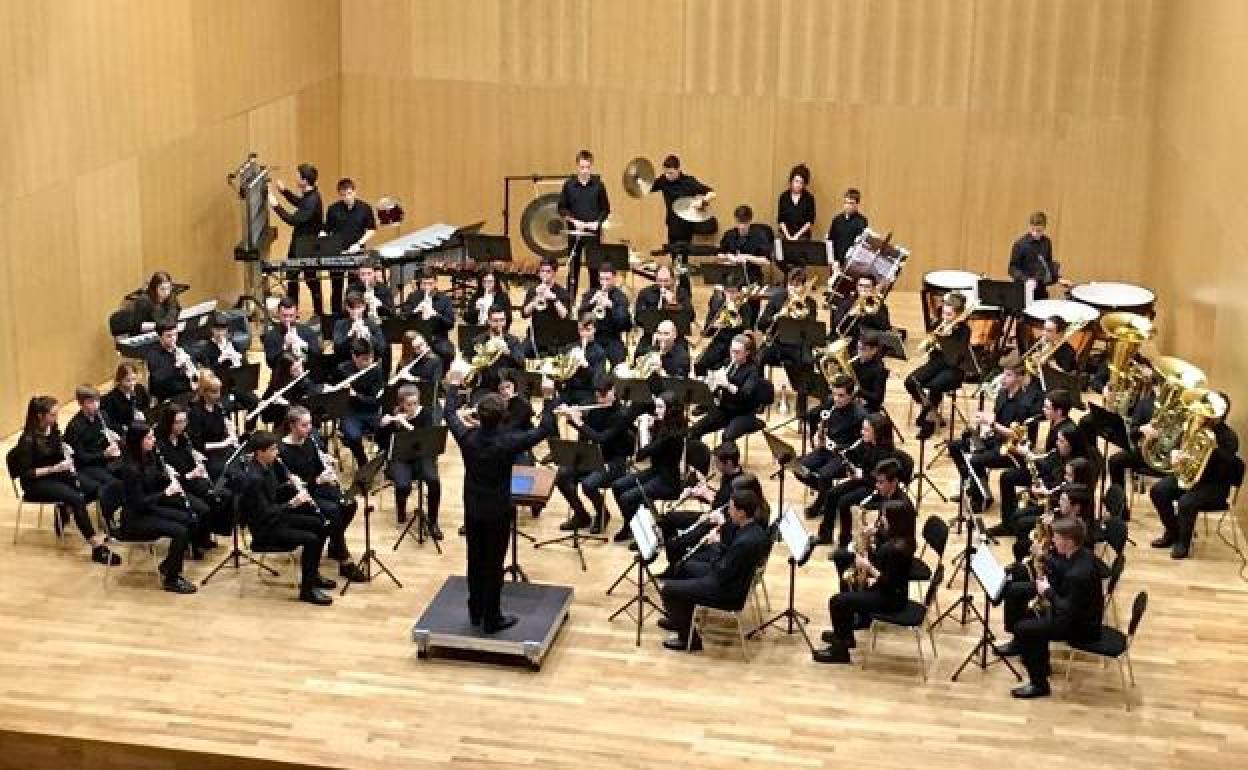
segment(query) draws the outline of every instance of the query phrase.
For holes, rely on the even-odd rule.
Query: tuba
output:
[[[1105,404],[1106,408],[1122,416],[1128,416],[1140,395],[1151,383],[1132,362],[1141,345],[1155,335],[1156,331],[1151,321],[1144,316],[1123,312],[1108,313],[1100,319],[1101,330],[1109,340],[1108,391]]]
[[[1218,392],[1202,388],[1193,388],[1184,392],[1181,397],[1182,408],[1186,415],[1179,444],[1180,456],[1174,464],[1174,473],[1181,489],[1189,490],[1199,481],[1216,446],[1216,438],[1213,427],[1227,415],[1228,407],[1225,398]]]
[[[1158,358],[1155,364],[1155,370],[1161,379],[1151,424],[1156,434],[1141,441],[1140,449],[1142,457],[1149,467],[1164,474],[1172,473],[1171,452],[1179,447],[1188,414],[1183,402],[1183,395],[1189,390],[1203,386],[1207,380],[1203,371],[1182,359],[1167,356]]]
[[[826,348],[816,351],[815,358],[821,372],[829,384],[839,374],[844,374],[852,378],[856,388],[858,383],[856,374],[852,366],[853,360],[849,355],[849,350],[852,340],[847,337],[842,337],[829,344]]]

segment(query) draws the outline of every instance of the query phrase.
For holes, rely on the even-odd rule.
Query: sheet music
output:
[[[786,506],[779,520],[779,531],[794,560],[800,563],[805,559],[809,550],[811,541],[809,535],[805,529],[800,517],[793,506]]]
[[[649,509],[643,506],[639,509],[630,522],[630,530],[638,547],[638,552],[645,561],[650,561],[657,555],[658,547],[655,522]]]
[[[971,568],[976,578],[994,602],[1000,598],[1006,582],[1006,574],[1004,568],[997,560],[989,548],[982,542],[976,546],[971,559]]]

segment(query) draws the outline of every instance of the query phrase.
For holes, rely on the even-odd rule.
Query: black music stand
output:
[[[995,357],[999,357],[1009,339],[1016,333],[1026,306],[1026,296],[1024,283],[1012,280],[981,279],[977,283],[976,290],[980,304],[998,307],[1003,318],[1003,327],[992,351]]]
[[[652,395],[648,380],[637,379],[616,378],[614,385],[614,389],[617,399],[621,402],[627,403],[648,402],[652,401]]]
[[[542,383],[543,377],[540,373],[524,370],[513,370],[515,374],[515,384],[517,396],[526,400],[530,400],[543,397],[542,388]]]
[[[242,549],[240,543],[240,524],[239,496],[231,492],[229,498],[231,502],[232,524],[231,538],[232,546],[230,551],[203,579],[199,585],[204,586],[219,572],[228,566],[236,570],[240,569],[244,560],[273,576],[277,576],[279,572],[253,557],[250,553]],[[232,466],[244,452],[248,442],[241,442],[227,460],[218,479],[214,484],[213,491],[220,496],[225,486]]]
[[[390,461],[414,463],[427,458],[435,460],[446,450],[447,427],[443,426],[420,427],[409,431],[401,431],[393,433],[390,451]],[[415,525],[417,529],[416,540],[418,544],[423,545],[427,537],[433,543],[438,554],[443,554],[439,541],[432,537],[426,514],[423,482],[419,482],[417,505],[408,523],[392,547],[392,551],[396,551]]]
[[[793,447],[780,439],[768,430],[764,430],[763,435],[769,450],[779,469],[771,474],[771,478],[779,478],[779,493],[778,508],[783,512],[785,499],[785,480],[786,472],[795,470],[798,456]]]
[[[1050,364],[1046,364],[1041,370],[1040,375],[1042,390],[1046,393],[1055,389],[1061,389],[1067,391],[1071,396],[1073,409],[1087,409],[1086,405],[1082,398],[1083,385],[1082,378],[1078,373],[1068,373],[1054,367]]]
[[[636,634],[635,645],[639,646],[648,607],[663,616],[668,617],[662,606],[653,600],[647,591],[647,586],[652,585],[661,591],[654,576],[649,567],[657,558],[660,550],[654,520],[649,508],[643,505],[628,523],[638,547],[634,554],[632,564],[626,568],[607,591],[608,596],[622,582],[627,579],[634,584],[637,590],[635,595],[625,604],[615,610],[608,618],[609,623],[622,614],[632,614],[632,608],[636,605],[636,614],[632,616],[635,622]],[[636,567],[636,578],[631,578],[628,573]]]
[[[800,518],[792,508],[787,509],[781,508],[782,512],[775,526],[790,551],[788,560],[789,572],[789,587],[788,604],[786,608],[748,633],[747,637],[752,639],[770,627],[779,625],[782,620],[786,622],[785,633],[791,635],[796,631],[800,632],[813,657],[815,650],[805,627],[811,620],[795,608],[795,585],[797,568],[805,566],[815,551],[816,538],[807,532]]]
[[[341,255],[345,249],[344,239],[340,236],[326,234],[328,235],[306,235],[295,238],[294,243],[293,253],[296,258],[315,258]]]
[[[571,468],[579,479],[580,474],[599,470],[605,466],[600,447],[596,444],[584,441],[560,439],[552,436],[546,440],[554,462],[560,469]],[[569,542],[578,554],[583,571],[588,571],[581,543],[586,540],[606,542],[608,537],[601,535],[582,535],[573,518],[574,525],[571,534],[533,543],[535,549],[548,545]]]
[[[828,242],[821,240],[781,240],[779,250],[775,256],[777,265],[781,267],[786,273],[790,270],[797,267],[827,267],[830,263],[828,251]]]
[[[965,504],[970,485],[967,477],[961,477],[957,514],[955,520],[958,534],[962,533],[962,526],[966,524],[966,547],[953,560],[955,568],[947,585],[951,586],[956,578],[958,569],[963,570],[963,590],[958,599],[945,609],[932,625],[939,625],[945,618],[952,617],[955,609],[962,608],[960,624],[966,625],[969,613],[982,618],[970,595],[970,570],[968,566],[976,547],[976,534],[983,534],[985,530],[982,518]],[[974,477],[974,473],[969,463],[969,458],[965,452],[960,452],[963,463],[959,468],[965,467],[972,471],[969,475]]]
[[[564,347],[579,341],[578,321],[573,317],[574,313],[570,310],[569,317],[560,319],[554,312],[536,313],[532,316],[530,333],[534,347],[539,355],[552,355]]]
[[[1000,602],[1006,583],[1004,572],[993,556],[991,551],[982,545],[977,547],[973,543],[968,545],[967,568],[967,599],[969,603],[969,576],[973,572],[984,593],[985,609],[980,617],[982,628],[979,640],[951,677],[952,681],[956,681],[966,666],[973,662],[984,672],[992,663],[1003,662],[1019,682],[1023,679],[1007,658],[999,654],[994,646],[995,636],[990,627],[990,609],[993,604]]]
[[[775,342],[801,346],[808,351],[826,344],[827,340],[827,330],[824,323],[815,318],[796,319],[788,317],[781,317],[775,320],[776,327]]]
[[[713,401],[713,397],[705,382],[691,378],[679,378],[669,377],[660,379],[662,391],[670,391],[675,395],[677,402],[687,408],[695,405],[709,407]]]
[[[641,329],[644,337],[653,334],[659,324],[666,320],[672,321],[681,336],[687,337],[691,334],[692,316],[692,308],[687,308],[678,311],[662,309],[644,309],[637,312],[635,320],[637,324]]]
[[[812,397],[821,402],[829,395],[830,385],[822,371],[816,367],[806,368],[802,367],[794,371],[796,381],[792,383],[795,394],[795,400],[793,415],[799,422],[799,432],[801,444],[801,455],[806,455],[809,439],[809,422],[805,419],[808,400]]]
[[[316,349],[307,351],[306,360],[306,368],[312,381],[324,384],[333,382],[338,379],[337,366],[339,359],[334,353],[324,353]]]
[[[475,340],[486,333],[489,328],[485,325],[481,325],[462,323],[456,328],[458,347],[466,359],[470,358],[473,350],[473,345]],[[445,366],[449,367],[450,362],[443,362]]]
[[[302,402],[312,415],[314,424],[323,429],[326,423],[336,424],[350,411],[350,397],[348,389],[307,394]],[[340,442],[337,431],[332,431],[332,439],[335,443],[335,455],[337,458],[340,448]]]
[[[748,265],[732,265],[710,262],[703,265],[701,271],[703,283],[708,286],[715,287],[721,287],[735,284],[739,286],[743,286],[749,283],[747,269]]]
[[[365,528],[365,553],[358,563],[358,569],[363,572],[365,582],[371,582],[374,576],[373,565],[377,566],[379,573],[387,575],[398,588],[403,588],[402,584],[387,566],[379,558],[371,543],[371,514],[374,508],[370,503],[370,496],[377,478],[384,466],[387,459],[385,453],[378,453],[356,472],[352,487],[354,492],[364,497],[363,513]],[[339,596],[345,596],[352,582],[351,580],[346,580]]]
[[[1097,404],[1089,404],[1089,421],[1094,437],[1101,440],[1101,457],[1108,459],[1108,446],[1112,445],[1130,453],[1134,448],[1126,418]],[[1100,493],[1101,505],[1104,506],[1104,495],[1108,480],[1108,473],[1100,473]]]
[[[391,345],[402,344],[404,336],[410,330],[425,332],[415,323],[419,320],[416,316],[408,317],[395,316],[383,318],[381,323],[383,335],[387,343]]]
[[[464,233],[463,240],[466,258],[474,261],[479,265],[495,262],[512,262],[510,237],[506,235],[492,235],[476,233]]]
[[[623,274],[631,269],[629,248],[628,244],[620,243],[604,243],[597,239],[591,238],[585,242],[586,263],[592,274],[595,274],[604,263],[609,263],[617,274]]]
[[[221,370],[222,389],[226,392],[233,392],[246,391],[253,392],[258,389],[260,363],[245,363],[240,366]]]

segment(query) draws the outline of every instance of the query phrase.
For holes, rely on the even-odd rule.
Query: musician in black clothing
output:
[[[138,382],[138,374],[135,366],[127,362],[118,364],[115,374],[113,387],[101,398],[100,408],[109,418],[120,434],[135,421],[145,421],[151,405],[151,399],[145,386]]]
[[[719,510],[713,509],[704,514],[684,531],[677,533],[672,543],[664,542],[665,553],[668,557],[668,567],[654,577],[661,579],[689,577],[704,573],[724,552],[735,534],[736,526],[727,512],[727,502],[734,492],[745,491],[754,494],[759,501],[759,506],[753,518],[763,528],[769,528],[772,516],[771,511],[757,476],[749,472],[741,472],[732,479]],[[661,530],[667,517],[663,516],[659,523]],[[717,529],[717,534],[707,538],[708,533]],[[675,563],[671,559],[672,555],[676,557]]]
[[[1231,486],[1243,482],[1236,474],[1242,470],[1242,461],[1237,458],[1239,444],[1237,433],[1227,424],[1225,416],[1212,427],[1215,444],[1199,477],[1190,489],[1184,489],[1174,474],[1167,475],[1151,487],[1150,496],[1164,528],[1163,534],[1150,543],[1155,548],[1171,547],[1171,558],[1180,559],[1188,557],[1195,523],[1200,511],[1223,509],[1229,503]],[[1230,410],[1230,398],[1225,392],[1216,391],[1210,396],[1219,398],[1225,403],[1227,416]],[[1180,447],[1172,456],[1173,461],[1181,457],[1191,447]]]
[[[449,388],[444,411],[449,430],[460,447],[464,465],[463,500],[467,555],[470,621],[489,635],[513,626],[518,621],[514,615],[504,615],[499,604],[511,523],[517,514],[511,498],[512,467],[517,454],[528,450],[554,432],[553,403],[547,399],[539,426],[522,432],[508,431],[501,428],[505,405],[497,395],[487,395],[477,404],[477,426],[467,426],[457,413],[463,376],[461,371],[453,368],[448,375]]]
[[[337,239],[345,253],[355,253],[363,250],[376,231],[377,223],[372,207],[367,203],[357,198],[354,182],[348,178],[343,178],[336,183],[339,200],[329,206],[325,214],[324,233]],[[333,314],[340,314],[342,307],[344,276],[341,272],[331,272],[331,306]]]
[[[853,504],[867,511],[888,509],[886,533],[888,537],[899,537],[908,542],[913,549],[916,543],[917,511],[904,486],[907,468],[903,467],[903,453],[894,451],[891,457],[886,454],[871,470],[870,475],[874,482],[872,493],[855,500]],[[844,572],[855,563],[855,553],[848,548],[853,539],[855,524],[849,511],[846,517],[848,533],[843,531],[844,539],[838,539],[838,546],[829,556],[836,566],[842,592],[848,587],[844,580]],[[877,540],[877,536],[884,534],[879,528],[868,527],[867,541]]]
[[[842,453],[861,437],[863,421],[868,413],[854,397],[853,380],[845,375],[839,375],[829,384],[829,395],[820,406],[807,412],[806,419],[813,435],[812,450],[798,460],[800,470],[795,473],[796,480],[819,492],[817,498],[806,510],[807,516],[812,518],[821,514],[826,500],[826,493],[835,480],[844,476],[845,462]],[[829,443],[837,448],[830,448]]]
[[[312,382],[306,374],[302,360],[288,351],[279,355],[275,363],[272,376],[260,402],[267,404],[261,413],[261,418],[271,426],[278,426],[285,423],[287,412],[291,405],[300,403],[308,396],[323,389],[320,385]]]
[[[298,309],[295,300],[285,297],[280,300],[277,311],[278,321],[267,329],[262,340],[266,363],[271,369],[276,369],[278,357],[286,351],[301,359],[306,358],[309,352],[320,352],[319,334],[310,327],[299,323],[298,318]]]
[[[680,319],[688,318],[691,323],[695,317],[691,293],[686,285],[677,285],[670,265],[662,264],[655,271],[655,282],[639,291],[634,304],[634,315],[639,323],[643,312],[665,310],[670,312]]]
[[[198,376],[198,370],[190,354],[178,346],[178,333],[175,325],[163,324],[157,327],[159,344],[147,351],[146,358],[152,395],[159,400],[168,400],[190,392]]]
[[[560,526],[560,530],[567,531],[589,528],[590,534],[602,534],[610,515],[606,508],[603,490],[611,486],[627,472],[629,458],[632,454],[635,438],[631,416],[616,400],[614,378],[606,374],[599,374],[594,383],[595,408],[585,412],[561,406],[555,410],[556,415],[564,415],[581,440],[598,445],[602,453],[604,463],[602,467],[591,471],[578,471],[571,467],[560,467],[556,479],[556,485],[569,505],[572,513]],[[593,506],[595,512],[591,518],[578,493],[578,485]]]
[[[887,388],[889,372],[884,363],[883,342],[879,333],[874,331],[866,331],[858,338],[857,355],[851,359],[851,366],[858,385],[856,393],[869,413],[882,411]]]
[[[489,346],[491,339],[499,339],[506,350],[491,365],[479,372],[472,384],[473,389],[471,399],[473,403],[486,393],[497,391],[501,370],[510,368],[523,369],[525,360],[524,345],[520,340],[506,331],[507,325],[506,315],[502,309],[495,307],[489,313],[487,330],[473,340],[474,352],[478,347]]]
[[[766,405],[764,380],[754,359],[752,338],[744,334],[734,338],[730,346],[730,362],[723,378],[717,378],[712,393],[717,399],[704,416],[690,428],[689,439],[697,439],[709,433],[723,429],[721,441],[734,441],[743,436],[762,429],[765,425],[757,416],[757,410]]]
[[[122,559],[107,548],[105,534],[95,532],[85,505],[95,499],[88,496],[76,472],[73,457],[68,453],[57,423],[59,408],[57,400],[50,396],[35,396],[29,402],[23,430],[7,459],[10,467],[20,484],[23,499],[29,502],[54,504],[57,508],[53,518],[55,530],[60,534],[69,511],[83,537],[92,545],[92,561],[119,565]]]
[[[955,392],[962,384],[970,358],[970,329],[963,316],[966,308],[966,297],[956,291],[945,295],[941,309],[941,322],[928,339],[939,339],[939,344],[932,345],[926,361],[907,376],[904,382],[907,391],[921,408],[915,424],[920,427],[919,437],[922,442],[935,433],[935,420],[930,417],[938,411],[945,394]]]
[[[565,288],[555,283],[555,276],[558,266],[554,259],[544,258],[538,267],[538,282],[527,290],[521,306],[521,316],[531,320],[529,331],[526,335],[522,358],[530,358],[538,356],[537,341],[533,330],[532,321],[536,315],[548,320],[568,318],[573,309],[572,297]],[[507,318],[508,328],[510,324],[510,314]]]
[[[190,436],[188,411],[180,405],[173,404],[161,411],[161,417],[155,429],[156,447],[161,460],[173,470],[199,526],[194,546],[205,551],[216,547],[210,533],[226,535],[231,533],[232,523],[228,502],[214,492],[212,480],[206,463],[208,458],[194,446]]]
[[[1098,471],[1086,458],[1076,457],[1065,464],[1064,481],[1051,488],[1038,484],[1033,489],[1036,503],[1020,510],[1014,521],[1014,536],[1013,552],[1016,560],[1022,564],[1033,545],[1037,527],[1042,520],[1051,523],[1054,518],[1067,517],[1078,518],[1085,524],[1088,543],[1096,543],[1101,527],[1096,518],[1094,490]],[[1102,567],[1098,558],[1098,568],[1104,578],[1109,576],[1109,566]]]
[[[394,316],[396,303],[392,289],[382,281],[380,262],[374,258],[370,258],[361,265],[358,271],[357,278],[348,285],[347,293],[356,292],[365,300],[366,316],[371,322],[380,325],[382,320]]]
[[[603,264],[599,269],[599,283],[596,289],[587,289],[582,298],[579,309],[580,314],[591,312],[596,316],[596,339],[613,365],[625,360],[627,353],[623,335],[633,327],[628,298],[621,289],[615,286],[615,268],[609,264]]]
[[[576,155],[577,173],[564,181],[557,204],[558,213],[564,220],[569,231],[591,233],[584,236],[569,236],[569,254],[568,291],[572,296],[576,296],[582,255],[589,244],[599,242],[601,235],[600,228],[610,214],[610,205],[605,185],[599,176],[592,173],[594,156],[590,151],[582,149]],[[593,266],[588,266],[588,286],[598,285],[598,277]]]
[[[1061,518],[1053,523],[1053,547],[1060,565],[1051,576],[1046,575],[1035,581],[1035,593],[1046,601],[1050,609],[1041,616],[1019,620],[1013,627],[1013,637],[1010,642],[997,650],[1002,656],[1019,655],[1028,673],[1029,682],[1011,691],[1015,698],[1043,697],[1050,694],[1048,679],[1050,672],[1049,641],[1094,640],[1100,633],[1104,607],[1104,598],[1095,558],[1087,545],[1088,539],[1083,522],[1072,518]]]
[[[1071,395],[1066,390],[1054,389],[1047,394],[1043,403],[1043,415],[1049,423],[1043,454],[1044,458],[1051,458],[1058,453],[1057,441],[1064,429],[1078,430],[1077,426],[1068,416],[1073,404]],[[1011,523],[1017,509],[1018,489],[1030,486],[1034,480],[1022,456],[1016,459],[1017,467],[1007,469],[999,478],[1002,522],[989,531],[998,530],[1000,534],[1008,534],[1012,529]],[[1037,463],[1038,470],[1053,477],[1061,467],[1061,461],[1054,463],[1051,459],[1045,459]],[[1088,446],[1088,442],[1075,436],[1074,441],[1083,447]],[[1072,456],[1082,456],[1084,453],[1073,453]],[[1023,451],[1031,451],[1026,446]]]
[[[596,403],[595,388],[597,378],[608,371],[608,364],[605,352],[595,339],[596,322],[592,313],[581,314],[578,324],[578,341],[567,346],[560,352],[575,356],[580,363],[573,375],[563,383],[564,400],[571,404],[580,405]]]
[[[189,432],[193,444],[197,450],[206,456],[205,462],[210,476],[214,479],[219,478],[230,455],[239,445],[239,440],[232,420],[222,400],[222,384],[210,371],[201,376],[197,398],[191,402],[189,410]]]
[[[172,279],[169,273],[164,271],[157,271],[152,275],[144,292],[134,303],[134,318],[136,330],[142,332],[154,331],[158,325],[171,324],[176,325],[180,319],[181,308],[175,293]]]
[[[867,228],[868,220],[860,211],[861,192],[857,189],[850,188],[844,193],[842,211],[835,216],[829,226],[827,240],[832,241],[834,257],[837,263],[843,267],[846,261],[846,255],[857,239]]]
[[[407,431],[436,426],[440,420],[434,408],[423,406],[420,402],[420,389],[413,385],[405,385],[399,389],[393,413],[381,416],[377,440],[379,445],[387,454],[387,474],[394,482],[397,521],[401,524],[407,521],[407,502],[416,481],[424,483],[427,494],[426,520],[430,536],[436,540],[443,540],[443,534],[439,524],[441,486],[436,457],[423,457],[413,460],[395,460],[391,452],[393,437]]]
[[[471,300],[463,311],[463,319],[466,324],[483,326],[487,324],[489,311],[497,306],[505,312],[507,320],[507,328],[510,328],[513,310],[507,287],[496,272],[491,269],[487,269],[477,274],[477,283]],[[564,303],[566,308],[569,303]],[[553,269],[551,273],[553,279]]]
[[[721,368],[728,360],[731,340],[754,327],[754,308],[741,295],[739,279],[731,279],[721,288],[715,288],[709,300],[706,322],[702,330],[703,337],[707,338],[693,365],[694,371],[698,376],[705,376],[708,371]]]
[[[65,442],[72,448],[76,473],[87,498],[98,498],[100,490],[116,481],[112,471],[121,460],[121,435],[111,423],[110,418],[100,408],[100,395],[93,386],[83,385],[76,388],[75,395],[80,411],[68,422],[64,436]]]
[[[387,384],[391,386],[401,383],[421,383],[438,385],[441,381],[444,373],[444,362],[433,352],[422,334],[414,330],[404,332],[399,365],[395,374]]]
[[[240,368],[247,363],[245,352],[237,351],[230,338],[230,322],[228,317],[221,313],[215,313],[212,322],[212,336],[197,349],[194,359],[200,368],[210,370],[219,378],[224,379],[224,373],[230,370]],[[259,403],[255,392],[234,386],[225,396],[228,410],[232,412],[240,408],[249,411],[254,409]],[[254,421],[248,426],[248,430],[254,429]]]
[[[673,205],[676,200],[683,197],[695,197],[699,207],[705,207],[715,196],[714,191],[694,177],[682,172],[679,157],[669,154],[663,161],[663,172],[653,183],[650,192],[659,192],[663,195],[666,211],[667,244],[686,244],[692,241],[695,231],[694,224],[679,217],[673,210]]]
[[[772,542],[766,530],[754,519],[760,504],[757,496],[747,491],[736,491],[731,496],[728,508],[729,516],[735,527],[731,540],[717,559],[708,565],[696,576],[665,581],[660,592],[667,617],[660,621],[660,626],[676,634],[664,642],[664,648],[679,651],[701,649],[701,639],[695,635],[691,638],[692,615],[695,605],[737,610],[743,605],[753,584],[754,575],[767,558]],[[715,532],[706,537],[715,538]]]
[[[366,434],[375,435],[379,424],[382,397],[386,381],[380,362],[376,362],[371,344],[365,340],[353,340],[350,347],[351,359],[340,364],[337,371],[341,379],[339,384],[326,389],[341,389],[349,378],[356,377],[344,386],[349,389],[350,396],[348,413],[341,418],[340,425],[342,442],[349,447],[358,468],[363,467],[367,461],[363,446],[363,439]]]
[[[753,211],[749,205],[738,205],[734,211],[734,227],[726,230],[721,237],[718,258],[721,263],[739,266],[743,284],[762,285],[764,281],[764,269],[770,264],[774,246],[766,231],[760,226],[753,225]]]
[[[810,240],[816,217],[815,198],[808,188],[810,177],[809,168],[804,164],[798,164],[791,169],[789,177],[789,188],[779,195],[777,211],[777,220],[780,237],[785,240]]]
[[[876,413],[864,418],[861,428],[861,441],[844,451],[844,478],[828,488],[823,497],[822,518],[817,537],[817,543],[831,545],[836,523],[840,523],[840,534],[837,540],[838,547],[845,548],[852,537],[852,507],[869,497],[873,489],[878,488],[872,470],[892,475],[895,467],[896,480],[903,485],[911,481],[914,465],[913,459],[895,445],[892,422],[885,413]]]
[[[690,373],[690,360],[687,341],[680,337],[676,324],[668,319],[659,323],[654,332],[649,338],[643,336],[639,341],[634,356],[634,366],[641,357],[657,352],[659,356],[659,366],[652,378],[652,387],[661,387],[660,378],[687,378]]]
[[[296,249],[299,241],[306,238],[315,239],[323,229],[323,201],[317,188],[318,170],[310,164],[302,163],[297,167],[298,177],[298,192],[291,191],[279,180],[275,178],[271,181],[295,209],[288,212],[279,202],[273,191],[269,192],[269,205],[281,220],[293,228],[287,255],[288,259],[296,256]],[[304,270],[303,275],[313,301],[315,313],[318,317],[324,314],[321,286],[315,270]],[[297,303],[299,294],[298,275],[293,271],[288,273],[287,296]]]
[[[857,339],[863,332],[872,331],[879,333],[886,332],[892,328],[889,310],[884,298],[877,290],[877,281],[873,275],[867,274],[857,278],[854,293],[842,298],[832,315],[830,326],[830,336],[847,336]],[[875,298],[876,306],[874,310],[869,310],[862,298]]]
[[[1047,354],[1044,363],[1066,373],[1073,373],[1077,367],[1077,354],[1073,347],[1067,342],[1062,339],[1069,326],[1068,322],[1060,316],[1054,315],[1045,319],[1041,338],[1036,344],[1043,343],[1046,348],[1055,348],[1051,354]]]
[[[658,519],[657,523],[661,533],[669,568],[662,577],[674,577],[675,567],[685,556],[689,547],[699,542],[710,527],[722,527],[727,520],[727,504],[733,490],[735,481],[744,475],[741,465],[740,451],[734,442],[726,442],[716,447],[712,454],[715,472],[719,475],[720,486],[713,493],[703,476],[694,486],[686,488],[681,494],[681,500],[692,500],[708,505],[711,510],[705,513],[677,508]]]
[[[120,469],[124,492],[124,503],[121,509],[120,528],[122,538],[144,540],[168,537],[170,541],[167,557],[158,567],[165,591],[181,594],[195,593],[196,587],[182,576],[185,553],[202,530],[202,525],[188,506],[187,498],[177,479],[170,477],[164,464],[155,450],[156,438],[150,426],[136,422],[127,432],[125,458]],[[194,548],[192,558],[202,559],[202,552]]]
[[[652,508],[656,500],[671,500],[677,497],[681,489],[680,476],[685,447],[687,427],[683,410],[672,392],[666,392],[654,399],[653,406],[645,405],[646,413],[636,417],[641,442],[649,434],[650,440],[637,448],[636,461],[650,459],[649,468],[632,472],[616,480],[611,487],[623,519],[621,528],[612,539],[616,542],[626,542],[632,539],[629,522],[643,504]]]
[[[273,433],[261,430],[254,433],[249,442],[254,461],[249,469],[239,503],[242,520],[251,531],[253,548],[301,548],[301,580],[299,600],[323,606],[332,604],[332,599],[321,590],[335,588],[335,582],[319,575],[319,564],[329,530],[323,517],[316,512],[313,498],[306,489],[295,487],[289,474],[280,469],[278,441]]]
[[[781,319],[815,320],[817,316],[818,306],[816,300],[806,290],[807,273],[804,267],[797,267],[789,271],[785,285],[772,292],[759,318],[759,329],[766,331],[767,336],[762,363],[766,365],[783,365],[790,383],[798,383],[798,371],[808,368],[814,362],[809,346],[796,342],[789,342],[778,340],[779,326]]]
[[[1054,259],[1052,242],[1045,232],[1047,225],[1047,215],[1042,211],[1036,211],[1029,216],[1029,231],[1018,238],[1012,245],[1008,269],[1009,275],[1014,281],[1024,283],[1026,294],[1033,300],[1049,298],[1048,287],[1059,282],[1060,266]]]
[[[434,352],[445,362],[452,361],[456,356],[455,347],[448,336],[456,321],[454,307],[450,296],[437,290],[437,279],[432,267],[426,265],[419,274],[419,289],[408,294],[402,305],[402,311],[405,316],[419,318],[432,323],[428,341]]]
[[[504,405],[504,412],[500,427],[503,431],[521,432],[526,431],[533,427],[535,412],[528,398],[520,393],[521,383],[518,369],[504,369],[500,371],[497,393]],[[531,466],[535,464],[535,458],[530,450],[518,453],[514,464],[519,465]]]
[[[351,343],[355,340],[366,340],[374,351],[384,352],[388,347],[380,325],[367,317],[367,305],[361,294],[349,292],[345,301],[345,317],[339,318],[335,323],[333,334],[333,347],[335,355],[345,360],[350,354]]]
[[[1150,379],[1130,407],[1127,422],[1128,436],[1131,446],[1111,454],[1107,461],[1110,483],[1126,488],[1126,471],[1152,473],[1143,458],[1139,445],[1146,439],[1156,435],[1156,429],[1150,424],[1154,415],[1156,398],[1155,387],[1150,375]],[[1080,420],[1080,427],[1090,435],[1094,434],[1088,415]],[[1108,399],[1111,394],[1108,385],[1103,389],[1103,395]]]

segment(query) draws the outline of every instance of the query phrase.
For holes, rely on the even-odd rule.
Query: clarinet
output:
[[[170,480],[179,484],[180,490],[180,495],[185,510],[194,522],[196,517],[191,507],[189,498],[179,479],[176,471],[165,459],[160,451],[158,446],[153,445],[153,453],[157,460],[163,467]]]
[[[286,474],[288,483],[294,488],[297,494],[302,493],[307,493],[310,500],[310,504],[319,516],[323,525],[327,525],[328,521],[319,505],[309,491],[304,481],[298,476],[289,470],[279,455],[274,462],[279,465]]]

